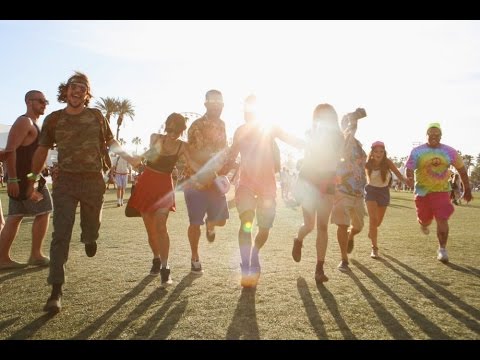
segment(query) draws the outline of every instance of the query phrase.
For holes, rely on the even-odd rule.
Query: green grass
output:
[[[174,285],[167,290],[159,289],[159,279],[148,276],[152,258],[142,220],[138,218],[125,218],[122,208],[115,207],[115,190],[107,191],[97,255],[88,259],[79,240],[79,219],[75,224],[67,266],[62,311],[52,318],[41,310],[51,290],[46,283],[48,269],[29,268],[18,271],[0,271],[0,339],[480,339],[480,253],[478,249],[480,210],[480,200],[458,207],[450,221],[450,236],[448,246],[451,263],[446,266],[435,259],[437,244],[434,228],[429,236],[422,235],[416,222],[412,193],[392,193],[392,201],[379,234],[380,261],[369,258],[370,246],[366,228],[356,237],[355,248],[350,258],[352,274],[343,274],[335,269],[340,259],[335,225],[329,227],[329,244],[325,267],[330,280],[323,286],[317,286],[314,281],[315,259],[314,235],[310,234],[305,240],[301,262],[297,264],[291,258],[292,239],[302,221],[300,208],[288,208],[278,196],[277,217],[269,239],[261,252],[262,274],[257,290],[242,290],[239,284],[238,217],[235,207],[231,209],[231,218],[225,227],[217,229],[216,241],[210,245],[202,232],[200,254],[205,273],[201,277],[190,274],[190,252],[187,236],[188,219],[182,193],[177,193],[177,212],[171,215],[168,222],[171,241],[170,260]],[[12,247],[12,258],[26,262],[30,249],[31,219],[26,219]],[[0,190],[4,211],[8,207],[4,188]],[[44,245],[47,255],[51,236],[51,226]]]

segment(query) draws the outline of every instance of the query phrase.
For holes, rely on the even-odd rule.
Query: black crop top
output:
[[[179,153],[182,146],[181,141],[176,153],[177,154],[169,155],[163,155],[159,153],[155,146],[150,148],[145,155],[147,159],[146,165],[154,170],[166,173],[172,173],[174,167],[177,162],[179,157]],[[162,146],[164,142],[165,137],[162,137]]]

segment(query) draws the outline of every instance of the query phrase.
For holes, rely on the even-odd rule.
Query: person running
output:
[[[333,106],[329,104],[318,104],[313,113],[312,126],[307,133],[307,144],[304,158],[300,166],[299,177],[295,187],[296,200],[302,207],[303,221],[293,242],[292,255],[294,261],[301,262],[303,239],[317,226],[316,243],[317,259],[315,273],[315,281],[321,283],[328,281],[328,277],[324,274],[324,264],[328,241],[328,225],[333,203],[335,190],[336,170],[344,144],[343,134],[338,123],[338,116]]]
[[[241,125],[235,132],[228,158],[232,164],[240,152],[241,159],[239,170],[239,183],[235,193],[235,202],[241,222],[238,233],[238,237],[241,260],[241,287],[256,287],[261,271],[259,252],[267,240],[275,218],[276,210],[276,186],[275,171],[274,140],[276,138],[297,147],[303,146],[303,142],[288,135],[278,127],[274,126],[267,131],[256,118],[255,109],[256,96],[252,95],[245,100],[245,107],[244,114],[245,124]],[[257,216],[258,230],[252,245],[252,235],[253,221]]]
[[[439,245],[436,259],[444,263],[449,263],[449,257],[446,249],[449,232],[448,220],[455,210],[450,200],[451,187],[449,181],[449,169],[450,165],[454,166],[460,175],[464,188],[464,199],[468,204],[473,198],[467,173],[461,156],[453,147],[440,143],[442,132],[440,123],[430,123],[427,129],[427,142],[412,149],[406,164],[408,181],[412,187],[414,179],[414,195],[418,222],[422,231],[425,235],[429,235],[429,226],[435,218],[437,226],[437,237]]]
[[[84,245],[87,257],[92,257],[96,255],[104,198],[106,190],[102,172],[107,168],[110,161],[107,146],[113,152],[128,160],[134,166],[140,162],[140,158],[128,155],[114,138],[107,120],[99,110],[87,107],[92,96],[88,77],[80,72],[75,72],[67,81],[59,84],[57,100],[68,105],[64,108],[51,113],[45,118],[40,134],[38,146],[33,156],[32,165],[32,173],[28,174],[29,184],[27,196],[33,192],[34,183],[43,167],[49,150],[56,144],[58,153],[58,171],[52,193],[54,211],[52,240],[50,248],[50,267],[47,281],[52,287],[52,291],[44,307],[44,311],[54,314],[61,310],[62,287],[65,281],[65,266],[67,262],[73,228],[78,204],[80,204],[80,213],[81,241]]]
[[[152,268],[149,273],[154,276],[161,275],[161,286],[166,287],[172,283],[168,261],[170,242],[167,226],[167,220],[170,211],[176,211],[175,202],[175,190],[172,177],[172,172],[180,157],[184,157],[188,163],[190,159],[187,143],[179,139],[181,135],[186,129],[186,118],[177,113],[172,113],[167,118],[165,124],[165,134],[151,134],[150,141],[150,148],[142,157],[146,159],[146,165],[142,174],[138,177],[134,192],[129,200],[129,206],[138,210],[142,216],[147,233],[150,247],[153,254]]]
[[[201,275],[203,271],[198,249],[202,225],[206,223],[206,237],[209,242],[213,242],[216,236],[215,227],[221,227],[226,224],[229,214],[226,196],[216,190],[213,182],[218,173],[224,166],[226,153],[228,149],[225,122],[220,118],[224,105],[222,93],[217,90],[210,90],[206,93],[204,105],[206,109],[206,113],[192,123],[188,130],[188,143],[191,150],[192,161],[185,166],[185,174],[184,195],[189,217],[188,237],[191,249],[191,270],[193,274]]]
[[[364,226],[364,218],[366,214],[364,202],[364,189],[366,184],[365,167],[367,156],[363,149],[361,144],[355,137],[358,120],[366,116],[365,110],[361,108],[357,108],[355,112],[349,113],[342,118],[341,127],[343,131],[345,141],[341,154],[341,159],[336,169],[337,183],[331,217],[331,222],[337,225],[337,240],[339,244],[341,255],[341,261],[337,268],[340,272],[350,272],[348,257],[348,253],[352,251],[354,244],[354,236],[362,230]]]
[[[371,240],[372,248],[370,256],[375,259],[379,258],[378,251],[378,230],[384,218],[387,207],[390,202],[390,186],[392,179],[392,171],[397,177],[398,181],[406,183],[407,179],[403,176],[392,161],[388,158],[384,143],[380,141],[376,141],[371,146],[371,150],[368,156],[367,162],[365,167],[367,183],[365,187],[365,201],[367,208],[369,219],[369,229],[368,236]]]

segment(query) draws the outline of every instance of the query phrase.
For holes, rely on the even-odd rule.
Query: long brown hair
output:
[[[58,88],[57,98],[58,102],[65,103],[67,102],[67,89],[71,82],[77,81],[83,83],[87,86],[87,92],[84,103],[85,106],[89,106],[88,105],[92,96],[90,89],[90,86],[88,78],[86,75],[78,71],[75,71],[74,75],[71,76],[66,83],[61,83]]]
[[[381,161],[379,166],[381,174],[382,181],[385,182],[388,174],[390,170],[389,169],[389,165],[387,159],[387,152],[385,148],[384,150],[384,156]],[[368,158],[365,167],[370,178],[371,174],[374,169],[374,162],[373,155],[374,149],[372,148],[368,156]]]

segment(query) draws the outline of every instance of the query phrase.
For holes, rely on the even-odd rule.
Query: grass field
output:
[[[46,282],[48,270],[30,267],[22,270],[0,272],[0,339],[480,339],[480,254],[479,245],[480,199],[456,208],[450,222],[450,236],[448,245],[450,264],[444,265],[435,259],[437,244],[434,228],[429,236],[422,235],[416,222],[412,193],[392,193],[392,202],[379,233],[380,260],[370,259],[370,245],[366,228],[356,237],[355,248],[350,258],[352,273],[345,274],[335,270],[340,258],[334,224],[329,227],[329,241],[325,269],[330,279],[324,286],[317,286],[314,280],[315,258],[314,237],[312,233],[305,239],[301,263],[295,263],[291,257],[292,240],[301,222],[300,208],[287,207],[278,196],[277,217],[269,239],[261,252],[262,273],[257,290],[242,290],[239,284],[238,216],[235,208],[231,208],[230,219],[224,228],[218,228],[215,243],[208,243],[203,232],[200,244],[200,254],[205,273],[201,276],[190,275],[190,252],[187,236],[188,219],[182,193],[177,193],[177,211],[168,218],[171,243],[170,262],[174,284],[166,290],[159,288],[160,278],[148,276],[152,258],[141,218],[125,218],[122,208],[116,208],[114,189],[107,191],[97,255],[91,259],[86,256],[80,238],[78,217],[74,229],[67,268],[62,311],[52,318],[41,311],[51,291]],[[12,247],[12,257],[19,261],[27,261],[30,249],[31,219],[26,219]],[[0,192],[4,212],[9,204],[3,187]],[[48,255],[52,226],[43,247]]]

